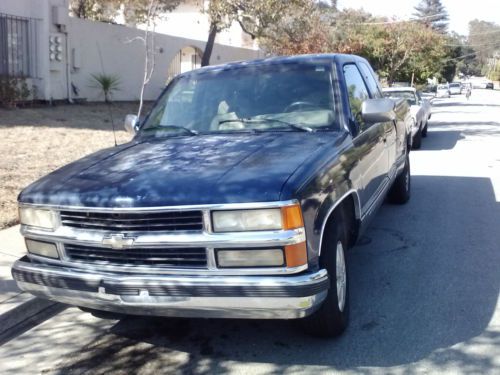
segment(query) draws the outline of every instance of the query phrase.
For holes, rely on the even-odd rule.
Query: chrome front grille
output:
[[[64,245],[66,256],[71,260],[101,265],[130,266],[152,266],[182,268],[206,268],[207,264],[207,256],[205,248],[139,248],[117,249],[106,248],[68,244]]]
[[[181,231],[201,231],[203,228],[203,216],[202,211],[184,211],[154,212],[94,212],[72,211],[60,211],[61,223],[63,226],[76,228],[124,232],[143,231],[149,232],[152,231],[172,232]]]

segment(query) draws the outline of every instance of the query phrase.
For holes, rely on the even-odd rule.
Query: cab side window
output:
[[[366,63],[360,62],[362,63],[358,63],[360,70],[367,85],[371,94],[372,99],[373,98],[382,98],[383,96],[381,92],[378,84],[371,70]]]
[[[346,64],[343,68],[345,80],[348,92],[350,111],[351,109],[351,116],[356,125],[361,132],[367,128],[367,124],[363,120],[361,113],[362,104],[364,100],[369,99],[369,95],[368,90],[358,69],[355,64]]]

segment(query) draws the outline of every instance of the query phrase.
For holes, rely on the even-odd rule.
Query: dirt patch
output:
[[[114,146],[111,118],[108,107],[101,103],[89,103],[78,105],[64,105],[6,110],[0,108],[0,228],[4,228],[17,223],[17,196],[22,189],[44,175],[68,163],[101,149]],[[123,130],[123,120],[126,114],[137,112],[138,103],[113,103],[111,112],[116,131],[116,136],[119,144],[127,142],[131,139],[130,135]],[[146,112],[151,104],[147,104]]]

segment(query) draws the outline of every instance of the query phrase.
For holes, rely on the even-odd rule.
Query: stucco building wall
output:
[[[24,17],[36,30],[29,42],[29,50],[33,55],[33,62],[36,66],[28,80],[36,86],[38,99],[51,100],[64,100],[70,98],[78,98],[90,101],[98,101],[104,99],[96,88],[91,87],[91,74],[104,73],[117,75],[120,80],[120,90],[114,94],[113,100],[138,100],[144,72],[144,45],[138,38],[144,36],[144,31],[136,28],[91,21],[69,17],[67,0],[1,0],[0,5],[0,13],[9,16]],[[198,65],[189,63],[192,55],[203,50],[205,46],[205,40],[191,39],[156,32],[155,39],[156,68],[145,93],[145,98],[150,101],[158,96],[169,78],[169,68],[174,58],[180,58],[182,62],[181,72]],[[259,51],[248,48],[240,48],[216,43],[212,55],[211,64],[216,64],[239,60],[245,60],[259,57]]]

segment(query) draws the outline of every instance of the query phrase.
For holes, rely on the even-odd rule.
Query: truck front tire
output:
[[[346,257],[347,243],[347,234],[342,221],[337,221],[338,216],[333,219],[329,232],[325,232],[324,244],[320,261],[320,265],[327,270],[330,278],[330,286],[327,296],[319,309],[311,315],[305,318],[301,319],[302,326],[305,331],[313,336],[324,337],[335,337],[340,335],[347,328],[349,313],[349,289]]]
[[[406,156],[404,169],[396,178],[389,192],[388,197],[390,202],[396,204],[403,204],[407,203],[410,198],[411,190],[411,180],[410,161],[408,153]]]
[[[419,149],[421,148],[422,134],[422,129],[419,125],[419,129],[415,135],[413,139],[412,146],[413,149]]]

